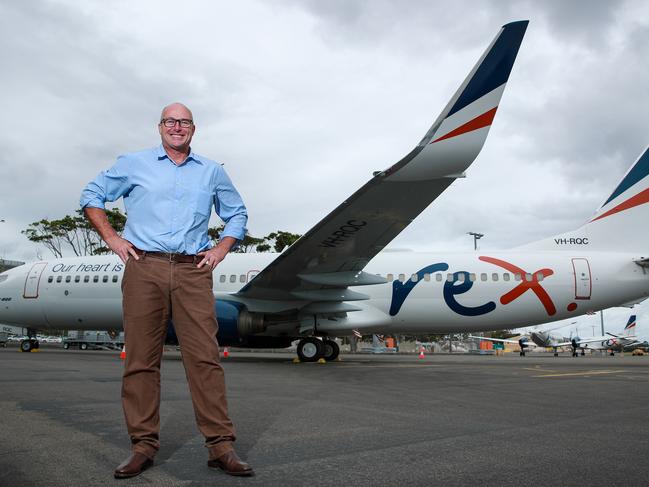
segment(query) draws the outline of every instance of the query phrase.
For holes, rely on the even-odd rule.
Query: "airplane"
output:
[[[558,349],[569,345],[572,349],[572,356],[576,357],[580,354],[576,351],[581,350],[581,356],[585,355],[585,349],[606,350],[611,350],[611,355],[615,355],[613,349],[619,350],[626,346],[636,343],[636,335],[631,334],[634,330],[636,323],[636,315],[631,315],[624,329],[623,335],[617,335],[610,333],[606,335],[586,338],[581,338],[576,334],[567,339],[552,334],[551,332],[557,329],[565,327],[565,325],[550,329],[541,330],[535,330],[521,336],[517,339],[512,338],[504,339],[475,336],[469,335],[470,338],[499,343],[503,343],[518,344],[520,348],[520,356],[525,356],[526,349],[531,347],[552,348],[555,356],[558,356]]]
[[[500,252],[397,253],[381,251],[470,166],[484,145],[528,24],[527,20],[504,25],[423,138],[403,159],[373,177],[281,254],[232,254],[213,271],[215,306],[219,324],[218,341],[223,346],[281,348],[298,339],[297,354],[301,361],[335,360],[340,349],[332,337],[348,336],[355,330],[363,334],[411,334],[489,331],[576,317],[587,312],[644,300],[649,294],[648,251],[645,247],[649,204],[649,151],[644,152],[587,223],[573,231]],[[0,274],[0,321],[33,328],[121,330],[121,282],[124,265],[115,255],[39,260]],[[38,345],[33,339],[20,344],[27,352]],[[168,340],[175,339],[171,326]]]
[[[585,348],[597,350],[610,350],[610,355],[614,357],[615,351],[623,351],[625,347],[631,346],[639,343],[637,340],[637,335],[634,334],[636,325],[636,315],[631,315],[621,335],[608,332],[603,336],[595,337],[587,343],[584,347]]]

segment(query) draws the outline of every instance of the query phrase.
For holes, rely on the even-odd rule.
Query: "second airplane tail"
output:
[[[649,258],[649,228],[646,224],[649,220],[649,164],[649,147],[637,159],[612,192],[595,213],[593,217],[578,229],[525,245],[518,248],[526,250],[562,250],[639,252],[638,258]]]

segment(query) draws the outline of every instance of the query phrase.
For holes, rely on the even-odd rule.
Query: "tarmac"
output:
[[[414,355],[341,355],[341,362],[294,364],[290,353],[246,353],[233,350],[223,363],[226,373],[230,412],[238,431],[237,452],[255,468],[255,478],[234,478],[206,467],[207,453],[197,430],[179,352],[166,352],[162,366],[161,447],[154,467],[133,479],[113,480],[112,471],[130,452],[120,404],[121,363],[118,352],[66,350],[48,346],[35,353],[19,353],[15,346],[0,350],[0,486],[365,486],[431,486],[586,485],[590,486],[647,485],[649,474],[649,357],[616,356],[554,357],[550,354],[487,356],[428,354],[423,360]]]

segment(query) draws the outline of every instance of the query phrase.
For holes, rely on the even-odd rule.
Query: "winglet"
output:
[[[450,174],[460,173],[467,169],[477,156],[483,146],[492,123],[523,39],[528,24],[527,20],[514,22],[504,25],[431,127],[413,152],[386,171],[390,181],[403,181],[426,180],[445,177]]]
[[[498,88],[503,87],[508,80],[528,25],[529,21],[523,20],[505,24],[488,47],[467,77],[456,92],[422,141],[428,143],[435,137],[435,142],[449,138],[450,131],[438,131],[442,122]],[[499,90],[497,98],[492,104],[491,108],[480,113],[477,118],[482,117],[482,120],[477,120],[471,125],[472,119],[467,121],[463,131],[454,130],[453,136],[490,125],[493,120],[503,90]]]
[[[487,50],[472,76],[449,111],[447,116],[451,115],[507,82],[519,49],[529,21],[525,20],[505,24],[492,45]]]

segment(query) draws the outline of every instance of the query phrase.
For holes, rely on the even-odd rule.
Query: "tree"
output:
[[[103,243],[102,239],[83,214],[83,210],[79,209],[74,216],[67,215],[60,219],[54,220],[43,219],[32,223],[22,232],[30,241],[43,244],[47,248],[58,258],[63,257],[64,248],[70,247],[76,256],[103,254],[111,251]],[[109,221],[118,234],[122,234],[126,221],[126,217],[118,208],[105,210]]]
[[[283,231],[277,230],[279,231],[271,233],[264,239],[270,241],[274,241],[274,250],[279,253],[283,251],[287,247],[291,245],[301,237],[301,235]]]
[[[247,234],[234,251],[238,253],[263,252],[270,252],[273,248],[276,252],[280,252],[285,248],[293,243],[302,236],[284,231],[278,231],[270,234],[265,237],[259,238]],[[208,235],[213,245],[217,245],[220,239],[220,235],[224,228],[224,224],[217,227],[212,227],[208,229]]]

